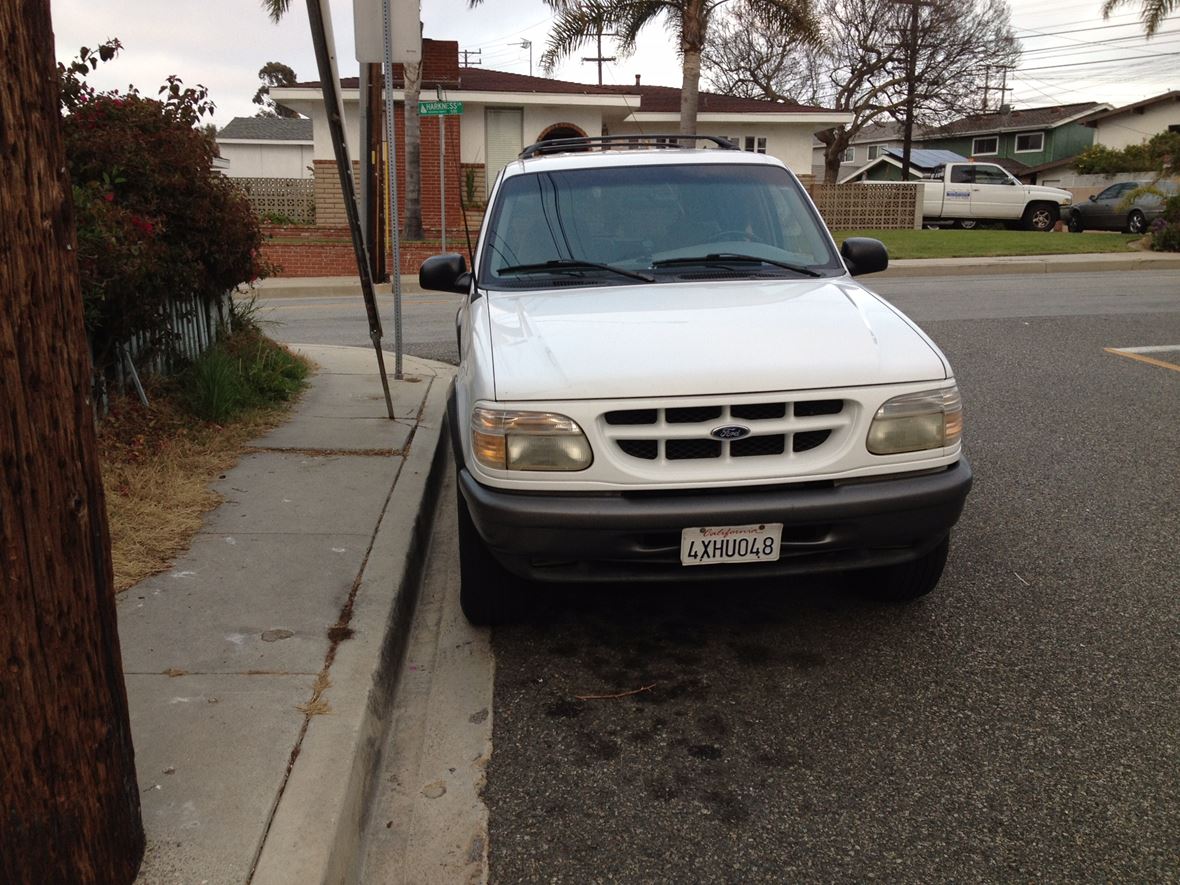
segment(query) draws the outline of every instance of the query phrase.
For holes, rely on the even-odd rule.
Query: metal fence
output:
[[[229,179],[241,187],[246,194],[256,214],[261,218],[274,220],[279,223],[315,224],[315,204],[314,179],[278,178],[255,178],[245,177]]]
[[[809,184],[808,189],[823,219],[831,230],[884,229],[913,229],[921,227],[922,184],[918,182],[871,182],[838,185],[819,183]]]

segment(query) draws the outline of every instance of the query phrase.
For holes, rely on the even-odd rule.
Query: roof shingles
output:
[[[313,140],[313,120],[306,118],[255,117],[236,117],[218,132],[218,140],[231,140],[236,139],[258,141],[304,141],[309,142]]]

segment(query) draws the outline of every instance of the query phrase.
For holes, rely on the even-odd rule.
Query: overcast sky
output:
[[[93,46],[108,37],[118,37],[126,49],[117,59],[100,67],[90,80],[100,90],[135,85],[146,95],[152,95],[167,75],[175,73],[187,83],[204,83],[218,107],[214,122],[222,126],[235,116],[252,116],[257,109],[250,101],[258,85],[257,70],[268,61],[284,61],[303,79],[317,79],[304,2],[295,0],[283,24],[273,25],[255,0],[204,0],[198,3],[165,3],[158,0],[52,0],[57,58],[68,61],[82,45]],[[1154,39],[1145,41],[1135,13],[1123,13],[1103,22],[1100,0],[1011,0],[1014,25],[1026,51],[1019,70],[1009,77],[1010,97],[1018,107],[1096,100],[1120,105],[1180,87],[1180,15],[1174,15]],[[425,37],[458,40],[461,50],[483,50],[477,58],[487,67],[520,73],[529,72],[529,51],[519,43],[531,39],[535,73],[552,17],[542,0],[487,0],[475,11],[464,0],[424,0],[422,14]],[[604,83],[633,83],[637,73],[645,84],[680,85],[679,63],[670,36],[658,24],[645,34],[635,55],[604,66]],[[342,76],[356,75],[353,47],[352,0],[331,0]],[[557,78],[595,83],[597,67],[574,58],[554,73]],[[614,55],[607,39],[603,55]],[[578,55],[595,55],[592,46]]]

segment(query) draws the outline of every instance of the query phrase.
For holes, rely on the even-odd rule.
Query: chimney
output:
[[[635,78],[635,86],[638,87],[641,85],[641,75],[636,73]]]

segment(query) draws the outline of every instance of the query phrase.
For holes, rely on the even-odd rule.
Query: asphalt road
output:
[[[977,475],[940,589],[916,605],[889,608],[856,600],[838,580],[539,590],[533,620],[494,632],[493,749],[483,796],[488,808],[491,882],[1070,881],[1180,881],[1180,443],[1180,372],[1111,354],[1103,348],[1180,344],[1180,273],[882,280],[879,289],[922,323],[955,365],[966,407],[966,447]],[[283,304],[284,337],[302,341],[329,322],[352,322],[334,309]],[[409,351],[445,358],[447,338],[425,324]],[[441,329],[454,310],[445,303],[418,305]],[[1153,356],[1180,363],[1178,350]]]
[[[1127,273],[966,276],[915,278],[864,278],[867,285],[886,296],[918,321],[1018,317],[1094,316],[1176,311],[1180,277],[1177,273],[1144,271]],[[359,296],[260,298],[261,316],[273,336],[289,342],[362,346],[370,345],[365,311]],[[403,337],[407,354],[453,363],[458,362],[453,321],[460,296],[430,292],[403,294]],[[394,312],[392,295],[378,297],[385,335],[385,348],[392,351],[394,339]]]

